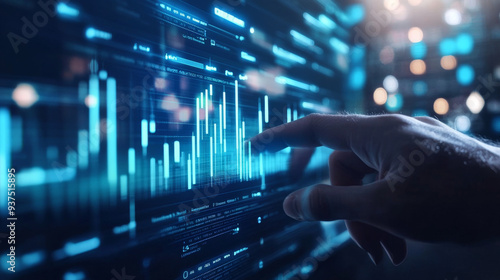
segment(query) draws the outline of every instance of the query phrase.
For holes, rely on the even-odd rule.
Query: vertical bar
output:
[[[155,158],[151,158],[150,161],[150,185],[151,197],[155,197],[156,195],[156,162]]]
[[[202,90],[201,95],[201,99],[200,97],[201,105],[202,110],[204,107],[204,94]]]
[[[141,122],[141,145],[145,150],[148,146],[148,121],[145,119],[144,118]]]
[[[245,128],[245,121],[243,121],[242,124],[242,139],[245,139],[246,130],[245,132],[246,129]]]
[[[120,193],[121,201],[126,201],[128,194],[128,178],[126,174],[124,174],[120,176]]]
[[[135,165],[135,149],[133,148],[129,148],[128,153],[128,170],[129,174],[135,174],[136,170]]]
[[[219,124],[220,134],[219,138],[220,140],[220,144],[224,143],[223,142],[222,131],[223,127],[222,120],[222,106],[223,105],[219,104]]]
[[[199,159],[200,155],[200,118],[199,114],[200,110],[200,102],[199,98],[196,98],[196,132],[197,150],[197,156]]]
[[[192,187],[192,170],[191,172],[192,167],[191,158],[191,154],[188,154],[188,158],[187,162],[188,168],[187,177],[188,185],[188,189],[189,191]]]
[[[191,161],[192,165],[192,181],[193,185],[196,184],[196,170],[195,168],[196,164],[195,157],[196,159],[195,150],[195,137],[193,133],[192,136],[192,150],[191,157],[192,157]]]
[[[89,150],[91,154],[98,154],[100,149],[100,129],[99,125],[100,115],[99,109],[100,105],[99,94],[99,80],[97,75],[91,74],[89,81],[89,116]]]
[[[239,137],[238,133],[240,132],[241,134],[241,130],[239,130],[239,110],[238,105],[239,107],[238,89],[238,82],[239,81],[235,80],[235,115],[236,133],[236,149],[238,152],[239,146]]]
[[[224,90],[223,95],[223,121],[224,125],[223,127],[225,131],[226,128],[226,93]]]
[[[165,180],[164,179],[164,169],[163,162],[162,160],[158,160],[158,172],[157,176],[158,180],[158,190],[160,190],[163,185]]]
[[[179,141],[175,141],[174,144],[174,161],[175,163],[179,163],[180,161],[180,143]]]
[[[210,137],[210,176],[213,177],[213,137]]]
[[[213,94],[213,86],[211,83],[209,86],[210,94],[211,97]]]
[[[238,153],[239,155],[239,167],[240,181],[242,181],[243,172],[243,168],[242,151],[244,149],[240,149]],[[239,135],[241,135],[242,131],[241,133],[241,128],[239,128]],[[237,139],[237,143],[240,142],[240,139]]]
[[[79,130],[78,133],[78,163],[79,169],[86,169],[88,168],[89,160],[88,153],[89,155],[89,152],[88,131],[84,130]]]
[[[287,107],[287,123],[291,122],[292,120],[291,108],[289,107]]]
[[[264,99],[265,103],[264,107],[265,117],[265,123],[268,123],[269,121],[269,108],[268,99],[268,95],[265,95]]]
[[[8,185],[8,169],[12,169],[11,162],[11,118],[10,111],[6,108],[0,108],[0,126],[2,129],[2,134],[0,137],[0,207],[1,205],[0,212],[1,216],[7,217],[8,209],[7,210],[8,201],[7,197]]]
[[[107,98],[106,102],[107,106],[107,159],[108,166],[107,167],[108,181],[110,188],[110,194],[111,202],[113,205],[115,200],[117,195],[116,190],[118,182],[117,143],[117,132],[116,109],[116,80],[113,78],[107,78]]]
[[[208,92],[209,91],[205,90],[205,107],[205,134],[207,134],[209,133],[208,118],[209,105],[208,102]]]
[[[259,133],[263,132],[263,127],[262,112],[260,109],[258,112],[258,117],[259,129]]]
[[[295,120],[293,121],[298,120],[298,112],[296,108],[293,110],[293,120]]]
[[[169,149],[169,145],[168,143],[164,143],[163,148],[163,152],[164,170],[164,174],[165,182],[169,177],[170,179],[170,168]]]
[[[156,123],[154,118],[151,118],[149,124],[149,132],[151,133],[155,133],[156,131]]]
[[[251,155],[252,157],[251,150],[251,143],[252,142],[248,141],[248,156],[249,172],[249,177],[251,180],[252,176],[252,159]]]
[[[214,123],[214,154],[217,154],[217,125],[218,124]]]

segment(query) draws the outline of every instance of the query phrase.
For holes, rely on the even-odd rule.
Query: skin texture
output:
[[[379,263],[385,251],[395,265],[400,264],[406,257],[406,239],[428,242],[448,242],[462,244],[484,241],[500,237],[500,149],[481,142],[456,131],[436,120],[428,117],[415,118],[398,115],[365,116],[361,115],[331,115],[313,114],[299,120],[269,129],[251,139],[253,153],[274,152],[287,147],[304,148],[294,152],[293,157],[299,160],[291,163],[291,169],[299,169],[305,166],[311,154],[311,147],[326,146],[335,150],[330,157],[329,164],[331,185],[315,185],[295,191],[286,198],[283,205],[286,214],[299,221],[321,221],[344,220],[353,240],[366,251],[375,264]],[[376,173],[377,180],[363,186],[362,180],[366,175]]]

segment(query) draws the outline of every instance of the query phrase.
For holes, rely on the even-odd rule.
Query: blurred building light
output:
[[[444,115],[448,113],[449,109],[449,104],[447,100],[443,98],[440,98],[436,99],[433,105],[434,112],[440,115]]]
[[[447,24],[448,24],[453,26],[458,25],[462,22],[462,16],[460,12],[456,9],[449,9],[445,12],[444,19]]]
[[[472,53],[472,52],[474,48],[474,38],[468,33],[463,33],[459,35],[458,35],[456,39],[456,52],[459,54],[466,55]]]
[[[374,91],[373,96],[373,98],[374,102],[378,105],[383,105],[387,102],[388,96],[387,91],[383,88],[378,88]]]
[[[439,50],[441,55],[443,56],[454,55],[456,52],[456,44],[454,39],[448,38],[444,38],[446,39],[442,39],[439,44]]]
[[[470,130],[471,126],[471,122],[470,118],[464,115],[460,115],[456,117],[454,123],[455,129],[461,132],[467,132]]]
[[[20,83],[22,84],[17,85],[12,94],[12,98],[17,105],[22,108],[28,108],[30,107],[39,100],[39,96],[33,86],[29,84],[24,83]]]
[[[361,67],[357,67],[353,69],[352,70],[349,76],[349,85],[350,89],[355,90],[359,90],[363,89],[364,86],[366,81],[366,70]]]
[[[389,96],[385,105],[386,109],[391,112],[395,112],[400,110],[403,106],[403,97],[401,94],[397,93],[398,94],[393,94]]]
[[[473,81],[475,77],[475,72],[472,66],[468,65],[462,65],[458,67],[456,74],[457,81],[458,81],[460,85],[466,86],[470,85]]]
[[[449,55],[441,58],[441,62],[440,63],[442,68],[446,70],[452,70],[456,68],[457,66],[457,61],[455,57],[451,55]]]
[[[365,9],[363,5],[359,4],[354,4],[346,8],[346,14],[349,20],[349,25],[351,26],[355,25],[359,23],[364,19],[365,15]]]
[[[414,43],[412,44],[410,48],[410,52],[413,59],[424,59],[427,54],[427,46],[425,43],[421,41],[422,42]]]
[[[410,70],[412,74],[417,75],[422,75],[426,73],[426,63],[422,60],[413,60],[410,64]]]
[[[392,11],[396,10],[400,5],[400,4],[399,0],[384,0],[384,6],[387,10]]]
[[[383,83],[384,88],[385,88],[388,92],[393,93],[397,91],[399,87],[399,83],[397,79],[394,76],[390,75],[386,77],[385,76]]]
[[[320,14],[318,18],[319,21],[329,29],[333,30],[334,29],[336,28],[337,24],[331,19],[327,16],[323,14]]]
[[[412,27],[409,31],[408,33],[408,37],[411,42],[413,43],[417,43],[422,41],[424,36],[423,32],[420,28],[416,27]]]
[[[379,58],[382,64],[389,64],[393,62],[394,60],[394,49],[390,46],[386,46],[380,51]]]
[[[415,81],[413,84],[413,93],[418,96],[422,96],[426,94],[428,90],[428,86],[426,82],[424,81]]]
[[[485,101],[481,94],[476,91],[473,91],[469,96],[466,101],[466,104],[470,111],[474,114],[478,114],[481,112],[485,105]]]
[[[421,4],[422,2],[422,0],[408,0],[408,3],[412,6],[417,6]]]

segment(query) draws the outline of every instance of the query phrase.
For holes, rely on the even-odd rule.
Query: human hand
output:
[[[500,149],[483,143],[456,131],[434,119],[426,117],[413,118],[400,115],[365,116],[359,115],[327,115],[313,114],[296,121],[272,128],[250,139],[253,152],[277,151],[286,147],[315,147],[323,145],[336,150],[330,158],[330,169],[331,185],[316,185],[293,192],[284,200],[284,210],[292,218],[303,221],[328,220],[345,220],[352,237],[360,247],[367,251],[376,264],[382,259],[384,248],[395,265],[401,263],[406,255],[405,238],[428,242],[445,242],[466,243],[500,237],[500,183]],[[378,181],[362,186],[362,177],[371,172],[378,173]]]

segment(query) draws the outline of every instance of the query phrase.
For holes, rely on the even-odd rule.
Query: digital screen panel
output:
[[[2,235],[1,256],[2,279],[219,279],[287,279],[312,273],[321,259],[349,238],[339,223],[299,224],[284,215],[281,205],[284,197],[295,189],[327,179],[328,149],[316,149],[302,177],[290,174],[288,168],[294,151],[288,149],[275,153],[252,152],[248,139],[268,128],[293,121],[313,112],[333,113],[344,109],[345,77],[351,73],[348,17],[331,1],[319,1],[307,5],[283,1],[268,3],[261,1],[42,1],[2,1],[4,17],[0,86],[0,120],[3,134],[0,141],[0,212],[4,220],[15,225]]]

